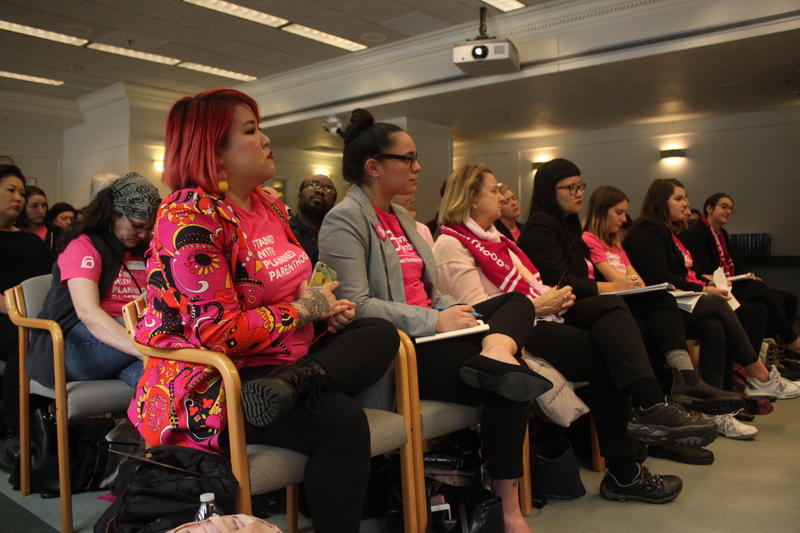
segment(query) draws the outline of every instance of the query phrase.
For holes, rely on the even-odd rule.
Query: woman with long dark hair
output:
[[[745,390],[746,396],[767,396],[783,399],[800,397],[800,385],[783,378],[775,367],[769,371],[759,358],[740,322],[727,303],[728,291],[717,287],[699,278],[693,268],[693,257],[675,234],[686,226],[689,211],[686,190],[678,179],[657,179],[650,185],[643,202],[641,216],[631,228],[624,242],[624,248],[632,263],[648,283],[670,283],[679,289],[705,293],[699,299],[691,312],[682,313],[688,328],[693,329],[702,342],[700,365],[707,380],[717,386],[723,386],[724,377],[733,361],[745,367],[748,377],[748,386]],[[721,415],[714,418],[722,435],[734,438],[752,438],[758,430],[742,423],[729,415]]]
[[[333,295],[337,281],[308,288],[313,265],[290,229],[285,205],[262,190],[262,184],[276,175],[270,138],[258,128],[260,112],[254,99],[238,91],[219,88],[177,101],[168,114],[163,180],[173,191],[160,206],[147,259],[147,309],[135,332],[138,342],[163,349],[193,347],[225,353],[239,369],[248,443],[281,446],[309,456],[303,480],[315,532],[354,533],[358,532],[370,465],[370,433],[364,410],[352,397],[385,374],[399,346],[397,331],[388,321],[377,319],[355,320],[354,304]],[[177,444],[219,453],[225,444],[226,416],[225,392],[219,373],[207,366],[150,357],[127,414],[149,445]],[[314,343],[314,321],[323,321],[324,336]]]

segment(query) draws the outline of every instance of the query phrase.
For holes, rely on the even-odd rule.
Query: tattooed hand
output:
[[[300,297],[292,304],[298,312],[299,322],[298,327],[302,326],[309,322],[326,319],[333,315],[340,313],[348,307],[349,302],[346,300],[338,300],[332,292],[340,284],[336,281],[330,282],[309,289],[307,281],[302,281],[300,288]]]

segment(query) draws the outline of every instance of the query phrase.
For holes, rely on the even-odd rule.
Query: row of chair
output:
[[[58,440],[61,522],[61,532],[71,533],[73,529],[69,464],[68,420],[107,413],[124,413],[132,396],[131,388],[119,380],[67,382],[64,362],[63,335],[57,322],[33,318],[38,315],[51,281],[50,274],[32,278],[6,291],[6,300],[10,318],[19,328],[21,489],[23,495],[30,494],[30,440],[28,396],[31,392],[55,399]],[[399,449],[400,454],[404,521],[406,532],[426,531],[427,511],[424,477],[423,442],[479,423],[480,408],[445,402],[420,400],[416,377],[416,357],[413,341],[400,331],[401,343],[393,368],[378,382],[360,395],[370,426],[373,456]],[[197,349],[163,350],[134,343],[145,357],[166,358],[209,365],[220,371],[226,391],[231,465],[239,486],[237,497],[237,512],[251,513],[251,495],[287,487],[287,532],[297,532],[297,485],[302,479],[307,456],[279,447],[246,444],[238,372],[229,358],[220,353]],[[54,349],[55,384],[52,390],[29,380],[26,365],[30,329],[44,329],[52,336]],[[524,478],[520,484],[521,507],[525,515],[531,512],[530,475],[527,435],[524,453]],[[140,298],[124,307],[125,325],[131,335],[144,309],[144,299]]]

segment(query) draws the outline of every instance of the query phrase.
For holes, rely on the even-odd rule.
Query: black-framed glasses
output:
[[[715,204],[722,209],[730,212],[732,216],[734,213],[735,215],[736,210],[734,206],[723,202],[721,203]]]
[[[321,191],[326,194],[331,194],[335,195],[337,191],[336,191],[335,187],[328,185],[324,185],[316,181],[306,181],[303,186],[304,188],[309,189],[313,191]]]
[[[134,222],[129,216],[125,216],[134,231],[139,232],[152,232],[155,224],[145,223],[140,223]]]
[[[559,186],[555,189],[564,189],[568,190],[569,194],[572,196],[578,196],[578,193],[583,194],[585,193],[587,187],[587,183],[582,183],[578,184],[573,184],[566,186]]]
[[[417,151],[411,155],[390,154],[386,153],[380,153],[373,156],[373,159],[392,159],[404,161],[408,162],[409,168],[412,168],[415,163],[418,162],[420,155]]]

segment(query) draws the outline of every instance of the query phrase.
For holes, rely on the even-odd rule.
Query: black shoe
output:
[[[251,380],[242,385],[242,401],[245,419],[256,427],[263,427],[283,419],[294,407],[297,401],[305,399],[310,412],[317,412],[321,393],[330,386],[330,375],[317,363],[307,357],[292,365],[284,365],[273,367],[266,376]]]
[[[734,417],[740,421],[745,422],[753,422],[755,419],[755,415],[746,412],[742,410],[734,415]]]
[[[685,446],[667,443],[662,443],[657,445],[652,445],[648,447],[648,453],[651,457],[666,459],[685,464],[704,465],[709,465],[714,463],[714,454],[710,450],[695,446]]]
[[[603,479],[600,486],[601,496],[607,499],[619,501],[634,500],[650,503],[666,503],[675,499],[680,493],[682,489],[682,481],[678,476],[670,475],[652,475],[646,467],[639,465],[640,471],[636,478],[628,484],[620,484],[609,471]]]
[[[528,401],[533,400],[554,386],[551,382],[530,369],[523,360],[520,365],[509,364],[487,357],[478,355],[467,360],[459,370],[460,377],[467,385],[477,388],[488,390],[513,401]]]
[[[673,369],[673,382],[671,392],[668,397],[668,401],[682,405],[688,410],[692,410],[711,415],[725,414],[735,412],[743,407],[743,400],[741,396],[735,393],[719,389],[703,381],[698,370],[681,370]]]
[[[650,444],[656,444],[667,442],[689,446],[706,446],[715,440],[718,434],[716,424],[711,420],[706,419],[699,415],[689,414],[683,407],[676,404],[660,403],[645,409],[634,407],[627,428],[627,432],[630,438]]]
[[[18,460],[20,451],[20,447],[19,434],[15,431],[7,430],[4,435],[0,439],[0,470],[7,472],[11,472]]]

